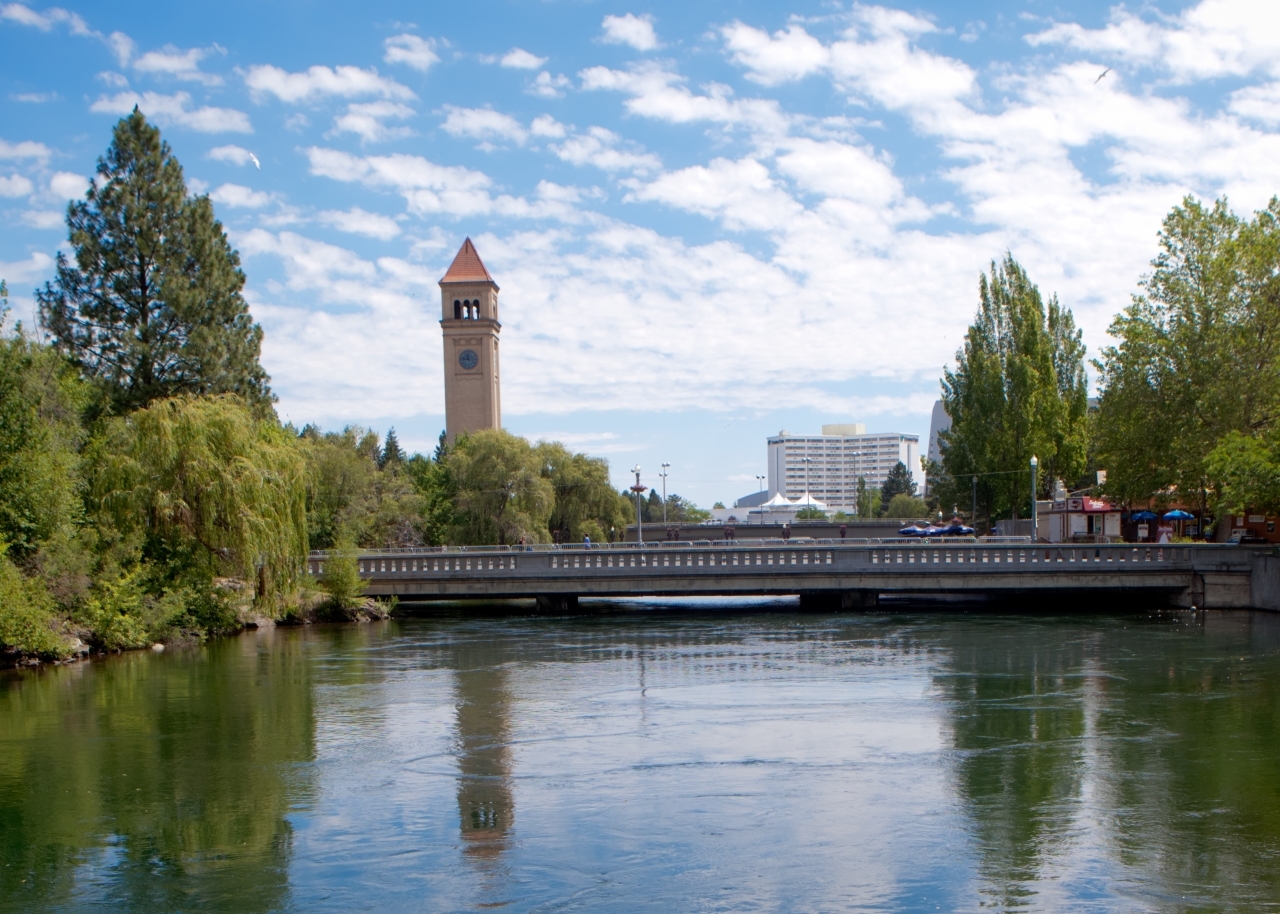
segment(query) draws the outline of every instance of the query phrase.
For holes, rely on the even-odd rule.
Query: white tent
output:
[[[816,499],[807,492],[791,504],[796,510],[801,510],[807,508],[814,508],[825,512],[827,508],[826,504]]]

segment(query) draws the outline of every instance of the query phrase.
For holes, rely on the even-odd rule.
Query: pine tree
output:
[[[116,124],[111,145],[98,163],[97,175],[84,200],[71,203],[66,216],[75,264],[59,253],[56,279],[37,293],[42,323],[57,348],[71,359],[86,376],[101,385],[114,409],[126,411],[172,395],[234,393],[261,411],[272,402],[266,374],[259,363],[262,331],[253,321],[241,292],[245,281],[236,251],[231,248],[207,196],[189,197],[180,165],[156,128],[137,109]]]
[[[378,459],[379,469],[385,469],[390,466],[397,466],[403,463],[406,457],[398,442],[393,426],[388,433]]]
[[[917,486],[904,463],[900,460],[890,471],[880,490],[880,497],[886,505],[896,496],[902,494],[909,496],[915,496]]]

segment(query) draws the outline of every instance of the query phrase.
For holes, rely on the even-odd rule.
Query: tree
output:
[[[555,500],[553,483],[542,472],[543,467],[529,441],[499,429],[486,429],[457,439],[445,460],[457,487],[455,499],[459,521],[453,535],[455,541],[471,544],[515,544],[522,537],[535,543],[548,540],[548,524]]]
[[[890,471],[880,489],[881,500],[889,504],[897,495],[904,494],[910,497],[916,495],[917,485],[903,462],[899,460]]]
[[[273,420],[257,418],[237,396],[225,395],[217,397],[165,399],[125,417],[112,420],[103,437],[94,443],[93,502],[123,530],[138,529],[149,539],[149,553],[180,567],[182,555],[193,555],[209,576],[230,573],[256,582],[259,599],[271,603],[290,591],[297,580],[308,551],[306,507],[306,462],[298,443]]]
[[[379,455],[378,462],[379,469],[386,469],[390,467],[397,467],[405,461],[405,455],[399,444],[393,426],[388,432],[384,445]]]
[[[904,492],[900,492],[892,497],[885,509],[885,516],[892,518],[920,518],[927,515],[928,510],[924,500]]]
[[[111,406],[124,412],[170,396],[233,393],[259,411],[268,409],[272,398],[259,359],[262,335],[241,294],[245,277],[207,196],[188,197],[182,169],[168,145],[136,108],[116,125],[112,140],[84,200],[69,204],[67,222],[75,264],[59,252],[55,280],[37,292],[42,323],[58,351],[68,356],[85,376],[100,384]]]
[[[1037,287],[1010,254],[979,281],[980,308],[956,357],[956,367],[945,371],[942,384],[943,402],[953,425],[938,437],[946,475],[957,481],[979,475],[979,500],[988,517],[1003,516],[1029,504],[1029,460],[1034,454],[1040,461],[1040,495],[1049,492],[1055,478],[1074,479],[1084,470],[1088,447],[1087,396],[1083,343],[1070,311],[1060,306],[1055,295],[1045,305]]]
[[[630,513],[628,502],[621,499],[611,486],[608,461],[578,453],[572,453],[559,442],[540,441],[534,449],[542,468],[542,474],[551,484],[554,494],[554,503],[548,522],[549,532],[558,532],[565,541],[579,541],[588,534],[596,542],[604,541],[610,528],[625,526]]]
[[[1232,213],[1223,198],[1209,208],[1189,196],[1164,219],[1152,273],[1142,279],[1142,291],[1109,328],[1119,345],[1105,349],[1099,362],[1101,397],[1098,416],[1098,460],[1108,473],[1106,491],[1125,501],[1143,503],[1153,497],[1166,501],[1175,497],[1204,507],[1220,495],[1238,508],[1253,487],[1247,482],[1280,415],[1280,201],[1275,200],[1248,222]]]

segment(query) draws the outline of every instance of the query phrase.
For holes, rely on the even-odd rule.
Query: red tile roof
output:
[[[440,280],[440,284],[453,283],[464,283],[487,282],[496,284],[484,265],[471,240],[467,236],[444,277]]]

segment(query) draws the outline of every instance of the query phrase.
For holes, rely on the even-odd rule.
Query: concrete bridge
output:
[[[369,551],[359,555],[359,569],[371,595],[431,600],[536,598],[544,609],[572,609],[579,597],[800,595],[805,607],[843,609],[876,606],[884,595],[929,597],[942,595],[1015,600],[1026,607],[1094,608],[1104,601],[1113,607],[1140,604],[1225,609],[1250,607],[1280,610],[1280,558],[1273,549],[1211,544],[1179,545],[1127,544],[1055,545],[963,539],[930,541],[719,541],[591,546],[455,547]],[[319,551],[309,556],[309,572],[321,575],[327,555]]]

